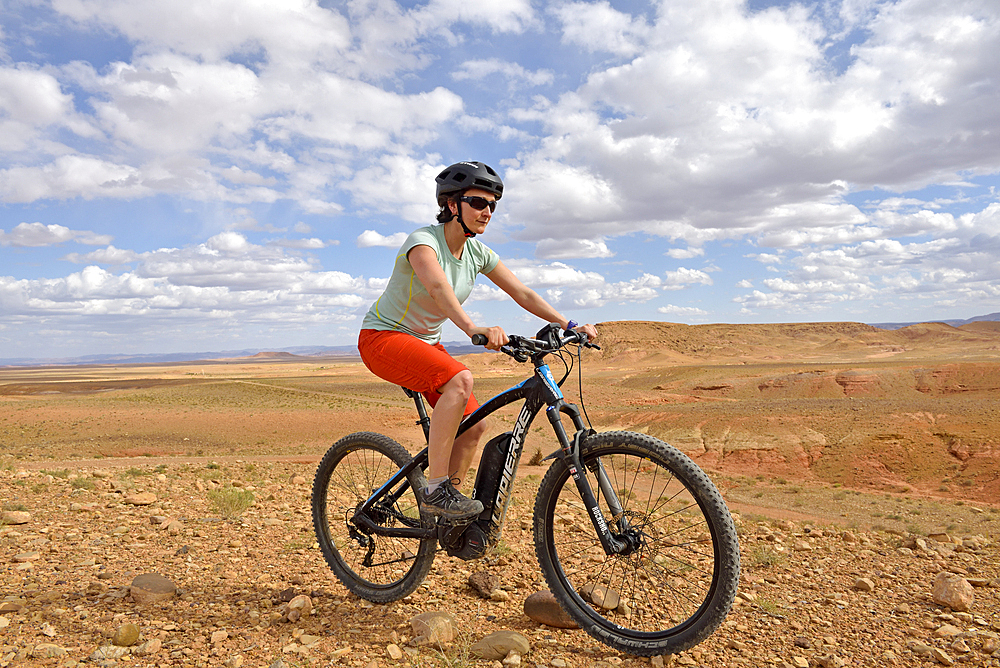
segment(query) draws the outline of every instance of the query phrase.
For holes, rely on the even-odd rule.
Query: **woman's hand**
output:
[[[593,342],[597,340],[598,334],[595,326],[591,324],[586,324],[575,327],[573,331],[581,332],[586,334],[589,342]]]
[[[476,334],[482,334],[487,337],[488,341],[485,347],[491,350],[499,350],[501,346],[506,345],[509,340],[503,328],[497,326],[492,327],[476,327],[472,328],[466,332],[470,338]]]

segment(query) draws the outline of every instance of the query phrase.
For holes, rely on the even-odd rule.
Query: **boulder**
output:
[[[176,594],[176,586],[169,579],[154,573],[150,573],[137,576],[133,580],[130,587],[130,593],[135,602],[141,604],[149,604],[169,600]]]
[[[948,607],[955,611],[966,612],[970,610],[975,600],[975,593],[971,584],[965,579],[958,575],[943,570],[936,577],[932,591],[932,599],[936,604]]]
[[[440,648],[454,640],[456,634],[455,627],[455,619],[450,613],[438,611],[429,611],[415,616],[410,621],[413,638],[411,643],[418,646],[430,645]]]
[[[490,661],[501,661],[512,652],[522,655],[527,654],[530,649],[530,644],[524,636],[514,631],[502,630],[490,634],[479,640],[471,646],[470,651],[474,656]]]
[[[523,608],[526,615],[534,621],[551,627],[572,629],[579,628],[578,624],[564,611],[550,591],[540,591],[532,594],[525,600]]]

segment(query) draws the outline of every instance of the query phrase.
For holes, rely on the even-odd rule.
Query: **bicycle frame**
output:
[[[628,547],[613,535],[586,476],[581,475],[582,465],[579,454],[581,439],[590,433],[583,421],[579,408],[565,399],[547,364],[542,363],[540,355],[533,358],[534,375],[492,398],[463,420],[458,429],[458,436],[496,411],[516,401],[524,400],[507,445],[503,467],[497,474],[500,478],[494,499],[481,499],[485,509],[478,519],[490,543],[499,537],[510,500],[510,493],[530,425],[543,406],[561,447],[543,459],[562,459],[572,475],[604,548],[608,554],[621,553]],[[354,513],[351,522],[371,533],[389,537],[430,538],[438,536],[438,527],[412,526],[382,526],[370,520],[369,511],[384,498],[391,504],[408,489],[407,475],[416,468],[426,470],[428,449],[424,448],[367,499]],[[596,472],[599,488],[616,522],[624,521],[622,508],[615,491],[603,468],[599,463]],[[419,393],[403,389],[414,400],[426,440],[429,436],[429,421],[422,397]],[[571,417],[575,430],[573,437],[568,436],[561,419],[562,412]]]

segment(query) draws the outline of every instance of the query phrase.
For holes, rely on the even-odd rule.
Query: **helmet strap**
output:
[[[476,233],[471,231],[464,222],[461,207],[462,203],[460,199],[456,198],[457,212],[456,216],[464,232],[465,238],[474,238],[476,235]]]

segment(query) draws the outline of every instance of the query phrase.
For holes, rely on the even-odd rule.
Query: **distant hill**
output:
[[[963,320],[937,320],[933,322],[940,322],[954,327],[958,327],[976,322],[993,322],[1000,321],[1000,312],[977,316]],[[870,323],[871,325],[880,329],[892,330],[899,329],[919,324],[923,324],[923,322],[887,323]]]
[[[152,364],[230,359],[291,360],[297,358],[358,357],[356,345],[340,346],[302,346],[266,351],[258,349],[179,353],[123,354],[108,354],[61,358],[16,358],[0,359],[0,366],[98,365],[117,364]],[[753,337],[764,331],[770,332],[757,343],[767,347],[770,335],[778,325],[728,324],[689,326],[670,323],[642,323],[643,326],[664,327],[671,329],[670,337],[686,339],[695,331],[705,331],[709,328],[730,332],[744,327],[744,334]],[[837,331],[846,336],[857,327],[875,328],[879,330],[898,330],[918,325],[933,324],[925,322],[908,323],[873,323],[865,325],[858,323],[803,323],[786,325],[787,330],[800,336],[828,329]],[[932,321],[955,327],[1000,322],[1000,311],[963,320],[948,320]],[[446,349],[453,355],[462,355],[485,352],[482,347],[474,346],[467,342],[442,342]],[[833,341],[825,345],[844,347],[848,343],[835,336]],[[700,342],[692,345],[695,349],[705,344]]]

